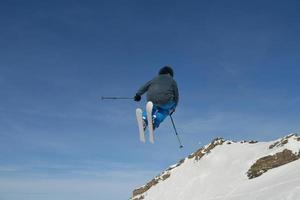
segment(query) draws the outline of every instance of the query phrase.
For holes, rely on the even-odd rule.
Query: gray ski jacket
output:
[[[168,103],[172,101],[175,101],[176,105],[177,106],[179,99],[179,94],[177,84],[176,82],[171,75],[167,74],[161,74],[149,81],[138,90],[137,94],[141,96],[146,92],[147,92],[147,101],[151,101],[156,105],[162,105]]]

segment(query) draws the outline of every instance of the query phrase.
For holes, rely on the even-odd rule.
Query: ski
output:
[[[146,105],[147,117],[148,122],[149,136],[149,141],[152,143],[154,143],[154,136],[153,123],[152,116],[153,104],[150,100],[149,103],[148,101]]]
[[[138,108],[136,110],[136,116],[138,124],[139,132],[140,141],[144,143],[145,143],[145,134],[143,125],[142,112],[143,112],[142,109]]]

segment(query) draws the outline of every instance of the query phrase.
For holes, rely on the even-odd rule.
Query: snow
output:
[[[299,152],[299,141],[297,141],[297,136],[293,135],[290,135],[286,137],[290,137],[288,139],[288,143],[283,146],[282,146],[279,148],[277,149],[281,151],[284,149],[288,149],[291,150],[294,154],[298,154]],[[279,139],[278,141],[280,141]]]
[[[270,199],[275,200],[295,200],[300,199],[300,159],[280,167],[272,169],[257,178],[252,179],[248,179],[247,172],[251,166],[257,159],[280,152],[285,149],[289,149],[296,153],[299,153],[300,145],[300,141],[297,140],[296,136],[291,136],[288,140],[287,144],[269,149],[269,146],[277,141],[267,142],[261,142],[253,144],[245,143],[237,143],[218,145],[209,153],[204,156],[198,161],[194,159],[185,159],[185,162],[179,166],[169,171],[172,176],[152,187],[143,194],[145,200],[220,200],[266,200]]]

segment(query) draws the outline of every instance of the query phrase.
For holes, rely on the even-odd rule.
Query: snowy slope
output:
[[[147,184],[135,190],[132,199],[137,200],[218,200],[290,200],[300,200],[300,162],[299,158],[300,146],[300,137],[291,134],[284,138],[270,142],[238,142],[226,141],[222,139],[217,139],[180,162],[176,165],[172,166]],[[261,158],[265,158],[269,156],[267,160],[261,159],[263,165],[269,160],[273,158],[276,160],[271,160],[272,164],[288,157],[285,153],[281,159],[279,153],[285,149],[290,150],[294,160],[276,167],[277,168],[270,167],[262,175],[250,179],[247,174],[252,165]]]

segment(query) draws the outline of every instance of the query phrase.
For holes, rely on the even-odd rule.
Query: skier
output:
[[[153,125],[153,129],[158,128],[160,124],[166,117],[174,112],[179,100],[179,94],[177,84],[173,78],[174,74],[173,69],[169,66],[165,66],[160,69],[158,75],[144,85],[139,89],[134,97],[134,101],[140,101],[143,94],[147,91],[147,102],[151,101],[153,104],[152,117]],[[146,111],[143,111],[143,126],[145,131],[148,124],[147,115]]]

